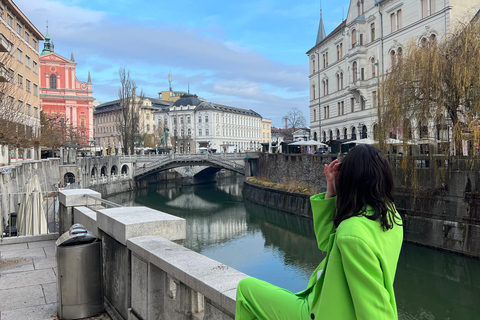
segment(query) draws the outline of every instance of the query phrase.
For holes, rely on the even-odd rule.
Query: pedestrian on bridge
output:
[[[255,278],[244,278],[238,285],[236,299],[236,320],[248,320],[252,319],[269,320],[280,319],[284,320],[309,319],[340,320],[391,320],[398,319],[393,285],[395,273],[403,239],[403,230],[401,218],[395,208],[392,195],[393,177],[387,159],[379,149],[370,145],[357,145],[348,152],[343,161],[336,160],[325,166],[324,171],[327,183],[327,192],[311,196],[314,229],[319,249],[326,252],[326,256],[313,273],[305,290],[296,294]]]

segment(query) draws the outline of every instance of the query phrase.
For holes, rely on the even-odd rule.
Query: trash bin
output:
[[[83,225],[79,224],[74,224],[69,230],[60,236],[56,242],[57,276],[57,309],[59,319],[76,319],[94,316],[104,311],[103,291],[102,258],[102,248],[100,239],[90,232],[85,229]]]

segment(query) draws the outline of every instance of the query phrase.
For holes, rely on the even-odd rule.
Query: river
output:
[[[247,274],[269,282],[294,292],[304,289],[311,273],[323,258],[324,254],[317,248],[312,221],[304,218],[258,205],[242,198],[243,177],[220,179],[217,183],[195,186],[182,186],[173,182],[156,184],[149,188],[120,194],[107,199],[125,206],[145,206],[184,218],[187,223],[187,236],[184,246]],[[404,243],[399,262],[394,286],[400,320],[467,320],[480,319],[480,260],[436,250]]]

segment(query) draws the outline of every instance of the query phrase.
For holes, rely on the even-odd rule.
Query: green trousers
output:
[[[280,288],[264,281],[249,277],[240,281],[237,288],[236,301],[236,307],[235,320],[251,320],[255,319],[262,320],[302,320],[311,319],[308,305],[307,296],[298,296],[288,290]]]

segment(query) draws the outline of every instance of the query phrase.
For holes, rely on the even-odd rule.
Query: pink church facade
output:
[[[79,81],[76,77],[76,64],[73,59],[72,53],[72,60],[64,58],[53,51],[53,43],[50,43],[50,38],[47,33],[43,50],[40,57],[40,94],[42,110],[49,116],[56,117],[65,124],[70,125],[77,130],[79,139],[79,144],[86,145],[92,144],[94,139],[93,132],[93,109],[94,111],[92,92],[92,86],[89,73],[87,82]]]

